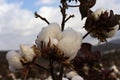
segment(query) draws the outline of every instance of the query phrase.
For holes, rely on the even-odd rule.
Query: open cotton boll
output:
[[[50,24],[46,27],[44,27],[38,35],[37,40],[36,38],[36,43],[39,47],[42,40],[46,45],[47,45],[50,39],[51,42],[51,45],[54,45],[52,44],[56,45],[57,40],[55,40],[58,33],[59,34],[61,31],[60,26],[56,23],[52,23]]]
[[[67,29],[63,31],[61,35],[62,35],[61,39],[60,39],[58,44],[57,45],[58,48],[64,52],[64,56],[67,57],[69,57],[69,60],[71,60],[75,57],[77,53],[80,48],[82,41],[82,37],[81,33],[76,32],[76,31],[71,28],[67,28]]]
[[[25,62],[31,62],[35,56],[37,54],[35,54],[33,49],[31,47],[24,45],[20,45],[21,55],[23,57],[28,61]]]
[[[17,69],[19,69],[23,68],[23,66],[20,60],[21,58],[21,56],[19,55],[20,54],[15,51],[10,51],[6,54],[6,58],[9,64],[10,65]]]
[[[113,37],[115,35],[119,28],[119,25],[118,24],[114,26],[111,31],[108,32],[104,31],[103,32],[108,38]]]

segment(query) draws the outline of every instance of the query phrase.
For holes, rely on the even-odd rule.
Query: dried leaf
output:
[[[81,6],[80,4],[79,10],[81,14],[81,19],[84,19],[82,18],[87,17],[87,14],[89,10],[89,7],[85,6]]]
[[[66,3],[67,0],[61,0],[61,3]]]
[[[84,28],[89,31],[92,29],[93,25],[95,22],[93,16],[91,15],[92,11],[90,10],[89,9],[87,16],[87,17]]]
[[[87,17],[88,12],[90,9],[90,8],[94,6],[96,2],[96,0],[79,0],[80,2],[79,10],[81,14],[83,20],[84,17]]]
[[[96,0],[79,0],[79,2],[80,2],[82,6],[86,6],[90,8],[94,6],[96,2]]]

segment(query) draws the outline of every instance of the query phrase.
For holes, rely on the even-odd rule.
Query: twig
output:
[[[26,68],[25,74],[23,78],[23,80],[27,80],[27,77],[29,72],[29,68]]]
[[[79,7],[81,5],[68,5],[68,7]]]
[[[38,12],[33,13],[35,14],[35,18],[39,18],[38,17],[44,21],[48,24],[50,24],[49,21],[45,18],[44,18],[38,14],[36,13]]]
[[[39,67],[48,72],[51,72],[49,70],[39,64],[34,62],[33,64],[37,66],[38,67]]]
[[[83,36],[83,39],[89,35],[94,29],[93,27],[92,29]]]
[[[60,66],[60,71],[59,80],[62,80],[63,73],[64,67],[61,63]]]
[[[73,16],[75,15],[71,15],[64,21],[66,22],[71,18],[75,17]]]
[[[60,7],[63,18],[62,17],[62,21],[61,28],[63,32],[65,24],[66,12],[66,6],[63,2],[61,7],[60,5]]]
[[[52,79],[55,80],[54,69],[53,65],[53,61],[51,57],[49,59],[50,63],[49,61],[50,65],[49,64],[50,68],[51,74],[52,75]]]

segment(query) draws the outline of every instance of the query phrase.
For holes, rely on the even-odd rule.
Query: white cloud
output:
[[[0,0],[0,5],[4,3],[4,0]]]
[[[0,39],[1,37],[0,42],[0,46],[3,46],[0,49],[13,49],[18,48],[19,45],[23,43],[30,44],[32,44],[34,41],[36,37],[38,32],[41,28],[42,25],[43,25],[38,19],[34,18],[34,13],[33,13],[30,11],[23,9],[21,9],[21,4],[19,3],[9,3],[9,4],[4,2],[1,6],[0,4]],[[40,24],[41,26],[39,26]]]
[[[48,4],[55,2],[55,0],[39,0],[43,3]]]
[[[48,19],[49,22],[60,22],[61,15],[59,9],[60,8],[50,7],[44,6],[43,8],[42,6],[38,12],[39,14],[47,19]]]
[[[38,0],[34,3],[37,7],[39,5],[46,4],[50,4],[55,3],[56,0]]]
[[[39,11],[38,12],[40,15],[48,19],[50,23],[51,22],[56,22],[60,24],[61,24],[62,18],[60,11],[60,9],[58,8],[52,7],[48,7],[44,6],[46,7],[41,7]],[[76,17],[72,18],[67,22],[65,27],[71,27],[78,31],[82,31],[81,30],[84,25],[85,18],[82,22],[81,19],[81,17],[79,12],[78,9],[70,9],[66,12],[68,13],[67,16],[68,17],[70,15],[74,14],[75,16]]]
[[[95,3],[94,9],[101,8],[102,7],[103,8],[110,9],[111,11],[111,9],[116,13],[120,13],[119,6],[120,8],[120,1],[118,0],[97,0],[96,5]]]

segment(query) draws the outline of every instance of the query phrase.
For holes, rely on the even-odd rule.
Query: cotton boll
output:
[[[113,37],[118,30],[119,29],[119,25],[118,24],[116,25],[112,28],[114,29],[108,32],[103,31],[103,32],[108,38]]]
[[[21,56],[19,55],[20,54],[14,51],[10,51],[6,54],[6,58],[9,64],[10,65],[17,69],[19,69],[23,68],[23,66],[20,60],[21,58]]]
[[[57,45],[58,48],[64,52],[65,57],[69,57],[69,60],[71,60],[75,57],[77,53],[80,48],[82,39],[82,35],[79,33],[70,28],[68,28],[68,29],[63,31],[61,39]]]
[[[50,24],[46,27],[44,27],[38,35],[38,38],[36,39],[36,43],[39,47],[41,45],[39,45],[41,42],[42,41],[47,45],[50,39],[51,43],[52,44],[50,45],[55,44],[57,43],[53,41],[56,39],[57,34],[59,34],[61,31],[60,26],[56,23],[52,23]],[[58,40],[56,40],[56,41],[57,41]]]
[[[28,61],[26,62],[31,62],[35,56],[37,54],[35,54],[33,49],[31,47],[24,45],[20,45],[21,55],[23,57]]]

